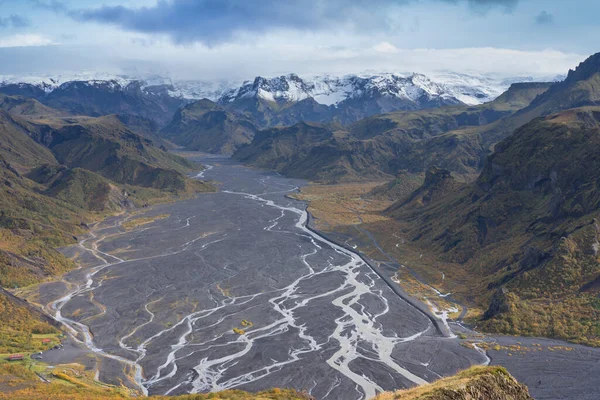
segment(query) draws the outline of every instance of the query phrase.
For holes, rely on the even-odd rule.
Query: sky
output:
[[[418,72],[428,74],[446,71],[510,77],[524,76],[547,77],[564,74],[588,56],[600,50],[597,39],[600,35],[600,0],[212,0],[0,0],[0,75],[70,74],[90,71],[110,74],[121,73],[133,75],[160,74],[180,79],[217,80],[248,79],[258,75],[272,76],[294,72],[302,76],[329,74],[337,75],[388,72]]]

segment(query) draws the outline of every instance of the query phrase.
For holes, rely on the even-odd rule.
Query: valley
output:
[[[594,38],[600,34],[599,1],[441,0],[398,1],[150,0],[0,0],[0,351],[0,400],[597,400],[600,359],[600,55]]]
[[[374,182],[330,185],[314,184],[302,187],[299,193],[292,196],[308,203],[308,212],[315,217],[311,222],[328,238],[353,249],[394,280],[406,293],[428,305],[431,311],[441,319],[446,317],[452,331],[466,344],[473,345],[485,350],[491,365],[505,366],[514,377],[528,386],[530,394],[536,399],[595,399],[593,376],[599,372],[600,349],[545,338],[498,334],[481,332],[481,319],[486,309],[474,300],[475,296],[470,290],[477,285],[475,278],[455,265],[442,262],[440,256],[412,241],[406,233],[406,225],[388,216],[386,211],[395,203],[388,195],[392,189],[394,199],[409,197],[422,181],[413,181],[414,177],[400,177],[391,185]]]
[[[171,204],[157,205],[145,212],[109,218],[98,224],[77,244],[60,250],[82,267],[64,275],[62,281],[45,283],[20,293],[61,321],[74,336],[65,355],[47,353],[54,362],[73,362],[88,353],[98,361],[88,366],[101,381],[151,395],[195,393],[233,389],[259,391],[278,386],[305,391],[316,398],[370,398],[383,390],[392,390],[432,381],[473,365],[490,363],[490,357],[528,384],[551,376],[555,391],[530,389],[537,399],[574,398],[562,382],[554,367],[560,363],[575,369],[587,362],[588,373],[593,373],[600,352],[545,339],[538,351],[538,340],[484,336],[451,321],[445,332],[442,313],[432,322],[432,314],[403,300],[378,274],[393,278],[398,268],[361,227],[379,221],[373,217],[385,202],[364,203],[336,223],[332,218],[324,236],[308,228],[304,203],[290,198],[298,196],[297,189],[315,190],[302,181],[284,178],[274,173],[251,170],[221,156],[194,156],[208,167],[201,177],[219,182],[220,191]],[[347,202],[373,189],[349,184],[338,193],[336,203]],[[323,229],[324,214],[311,205],[317,227]],[[428,296],[441,308],[450,303],[432,292]],[[525,360],[531,365],[526,370],[518,368]],[[356,232],[342,230],[344,224]]]
[[[318,398],[371,398],[378,392],[422,383],[486,360],[478,351],[460,345],[460,340],[442,337],[425,315],[398,297],[357,254],[351,253],[304,227],[307,215],[302,204],[285,196],[304,183],[268,173],[252,171],[222,158],[202,160],[213,167],[204,175],[222,184],[220,192],[168,205],[156,206],[144,215],[171,215],[128,231],[121,229],[122,217],[108,219],[93,229],[92,236],[78,245],[62,250],[85,267],[65,275],[63,283],[45,283],[26,295],[71,328],[81,346],[100,356],[99,379],[109,383],[127,382],[130,387],[152,394],[176,394],[235,388],[256,391],[276,385],[304,390]]]

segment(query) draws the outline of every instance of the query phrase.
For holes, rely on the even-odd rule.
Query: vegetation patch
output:
[[[533,400],[526,386],[519,383],[502,367],[497,366],[491,367],[483,367],[479,366],[465,370],[452,377],[441,379],[428,385],[421,386],[411,389],[384,393],[377,396],[374,400],[443,400],[468,399],[526,400]]]
[[[314,216],[316,226],[320,229],[331,230],[335,227],[369,223],[389,219],[380,213],[392,203],[388,200],[371,198],[369,194],[373,189],[381,185],[381,181],[372,183],[328,185],[312,185],[302,188],[300,193],[292,195],[292,197],[309,202],[309,212]]]
[[[0,328],[0,351],[3,355],[2,358],[7,358],[10,353],[29,353],[44,350],[53,346],[57,342],[60,331],[55,327],[40,319],[39,314],[35,314],[27,307],[12,299],[9,294],[0,292]],[[44,338],[51,338],[51,343],[44,343]]]
[[[19,364],[0,364],[0,399],[13,400],[104,400],[131,399],[140,398],[139,394],[126,388],[100,384],[94,381],[92,371],[85,371],[82,366],[75,364],[62,365],[56,366],[55,371],[47,375],[49,383],[41,382],[38,376],[26,367]],[[176,400],[309,400],[313,398],[307,394],[288,389],[280,389],[277,388],[257,393],[250,393],[238,390],[230,390],[214,393],[177,396],[151,396],[147,399]]]
[[[171,214],[160,214],[160,215],[144,217],[137,218],[129,220],[121,225],[125,230],[131,230],[137,227],[155,222],[156,221],[169,218]]]

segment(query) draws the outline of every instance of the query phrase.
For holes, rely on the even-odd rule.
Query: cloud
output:
[[[546,11],[541,11],[535,18],[536,23],[541,25],[545,25],[554,23],[554,15]]]
[[[0,48],[15,47],[45,46],[53,44],[53,41],[43,36],[35,34],[20,34],[11,36],[0,38]]]
[[[417,0],[316,0],[291,1],[270,0],[160,0],[155,5],[136,8],[119,5],[76,9],[67,13],[77,21],[88,21],[113,25],[130,31],[154,34],[166,34],[178,43],[201,42],[208,45],[213,45],[231,41],[242,33],[263,34],[270,31],[285,29],[311,32],[340,29],[383,32],[392,31],[399,26],[393,17],[400,8],[408,4],[417,3]],[[470,8],[484,12],[493,7],[502,7],[508,10],[515,6],[519,0],[426,0],[433,3],[440,2],[455,4],[467,4]]]
[[[380,53],[398,53],[400,50],[395,46],[388,42],[382,42],[374,46],[374,50]]]
[[[466,0],[469,6],[475,9],[479,8],[488,9],[495,7],[503,7],[505,10],[510,11],[518,4],[519,0]],[[452,3],[456,4],[462,2],[462,0],[441,0],[448,3]]]
[[[33,7],[44,10],[56,12],[66,12],[68,9],[65,3],[61,1],[57,0],[46,0],[48,1],[40,0],[29,0]]]
[[[504,7],[509,9],[514,7],[518,4],[519,0],[468,0],[468,5],[475,7],[479,6],[488,7],[492,7],[499,6]],[[455,2],[457,0],[449,0]]]
[[[11,15],[7,17],[0,17],[0,28],[20,28],[29,26],[29,21],[24,17],[14,14]]]
[[[449,71],[463,73],[508,78],[523,76],[546,81],[575,67],[588,56],[549,50],[539,51],[523,51],[495,48],[407,49],[397,46],[398,53],[384,53],[374,50],[373,43],[367,48],[356,46],[312,46],[275,37],[266,38],[267,43],[239,44],[228,44],[214,48],[197,45],[180,46],[172,44],[167,38],[155,37],[150,49],[143,43],[132,43],[128,34],[119,45],[109,44],[98,46],[74,44],[56,44],[49,46],[0,48],[0,74],[54,74],[58,75],[91,71],[138,76],[145,74],[159,74],[178,79],[188,79],[208,81],[243,81],[259,76],[271,77],[293,72],[305,77],[320,75],[372,74],[385,72],[404,73],[418,72],[434,77]]]

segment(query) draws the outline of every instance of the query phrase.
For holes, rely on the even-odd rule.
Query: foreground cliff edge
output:
[[[382,393],[373,400],[390,400],[394,399],[411,400],[525,400],[532,399],[526,386],[518,382],[503,367],[473,367],[451,377],[441,379],[433,383],[406,390]],[[41,382],[35,374],[22,365],[1,364],[0,369],[0,384],[2,388],[0,399],[25,400],[48,399],[92,399],[96,400],[132,398],[118,388],[90,386],[82,376],[73,376],[73,370],[56,371],[55,378],[50,382]],[[264,392],[250,393],[237,390],[230,390],[216,393],[187,395],[172,397],[152,396],[148,399],[200,400],[205,399],[252,400],[310,400],[314,398],[308,394],[288,389],[275,388]]]
[[[533,399],[529,394],[527,387],[516,380],[502,367],[473,367],[448,378],[444,378],[430,384],[411,389],[384,393],[377,396],[375,400],[391,400],[395,399],[408,400],[507,400],[524,400]]]

